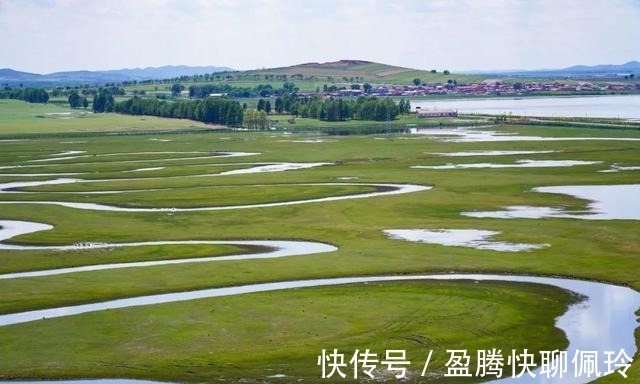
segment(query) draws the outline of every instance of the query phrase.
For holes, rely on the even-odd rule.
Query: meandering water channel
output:
[[[479,282],[490,281],[543,284],[571,291],[584,297],[582,302],[570,306],[566,312],[556,319],[556,326],[564,331],[569,341],[568,356],[579,350],[618,351],[623,348],[631,357],[636,351],[634,332],[638,325],[636,311],[640,305],[640,293],[632,289],[612,284],[566,278],[510,275],[475,274],[432,274],[428,275],[401,275],[348,277],[249,284],[231,287],[222,287],[183,292],[168,293],[110,300],[103,302],[37,310],[0,315],[0,327],[9,326],[46,319],[80,315],[87,313],[140,306],[153,305],[200,299],[294,289],[341,285],[425,280],[430,281],[446,280]],[[12,238],[22,234],[52,229],[51,225],[11,220],[0,221],[0,249],[16,251],[25,250],[67,250],[158,245],[199,244],[218,244],[247,245],[267,247],[268,251],[227,256],[107,264],[13,273],[0,275],[0,279],[14,279],[97,270],[170,264],[310,255],[335,251],[336,247],[323,243],[303,241],[238,241],[216,240],[157,241],[123,243],[92,243],[65,245],[21,245],[6,243]],[[54,204],[72,208],[130,212],[225,210],[280,206],[394,195],[429,190],[428,186],[408,184],[360,183],[302,183],[292,185],[349,185],[374,187],[380,189],[375,192],[273,203],[212,207],[186,208],[128,208],[89,203],[50,201],[4,201],[0,204]],[[495,383],[517,383],[582,384],[592,380],[581,378],[545,379],[540,376],[536,379],[501,379]],[[121,379],[109,380],[56,381],[60,383],[93,383],[141,384],[153,382]],[[584,198],[603,197],[594,193],[588,195],[582,190],[568,191],[559,187],[549,187],[539,192],[568,193]],[[5,183],[1,189],[52,184],[56,184],[55,179],[50,181]],[[606,210],[609,206],[595,203],[593,209]]]

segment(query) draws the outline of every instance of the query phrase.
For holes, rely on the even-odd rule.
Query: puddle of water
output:
[[[607,170],[602,170],[597,172],[604,173],[617,173],[623,171],[631,171],[640,170],[640,166],[622,166],[614,164]]]
[[[496,156],[517,155],[540,154],[544,154],[553,153],[559,151],[549,150],[521,150],[523,151],[515,150],[512,151],[508,150],[479,150],[475,151],[448,152],[442,153],[428,153],[431,154],[449,157],[457,157],[480,156]]]
[[[603,185],[551,186],[534,188],[534,191],[545,193],[567,194],[580,199],[590,200],[592,202],[588,206],[590,213],[586,218],[598,220],[640,220],[640,205],[637,200],[640,196],[640,184],[628,184],[626,185]],[[578,217],[583,218],[574,214],[573,217]]]
[[[68,150],[70,151],[65,151],[53,154],[47,155],[42,159],[29,160],[28,162],[47,162],[51,161],[71,159],[83,157],[88,157],[92,155],[80,155],[85,153],[88,151],[80,150]]]
[[[449,163],[444,165],[426,166],[411,166],[411,168],[418,169],[459,169],[482,168],[526,168],[549,167],[568,167],[582,165],[588,165],[601,164],[603,161],[589,161],[567,160],[531,160],[525,159],[523,160],[518,160],[514,163],[508,164],[486,163],[479,163],[457,164]]]
[[[393,239],[432,244],[437,244],[447,246],[458,246],[467,247],[485,250],[492,250],[504,252],[514,252],[529,251],[544,248],[550,246],[547,244],[536,244],[512,243],[490,240],[495,236],[501,233],[497,231],[466,229],[442,229],[436,230],[414,229],[395,229],[382,231],[389,237]]]
[[[332,163],[272,163],[274,164],[259,165],[259,166],[243,169],[239,169],[221,172],[214,175],[224,176],[227,175],[250,174],[253,173],[276,172],[292,170],[296,170],[305,169],[323,166],[328,165],[332,165]]]
[[[29,187],[35,187],[45,185],[51,185],[68,184],[83,181],[82,179],[66,178],[58,178],[58,179],[39,181],[12,182],[4,183],[0,183],[0,194],[5,193],[28,193],[30,192],[18,191],[11,191],[10,189]]]
[[[482,218],[516,218],[535,219],[549,217],[561,217],[567,213],[563,209],[548,207],[522,206],[508,206],[503,209],[505,210],[493,211],[478,211],[462,212],[461,215],[469,217]]]
[[[558,278],[510,275],[470,274],[447,274],[449,275],[379,276],[336,278],[253,284],[232,287],[216,288],[194,291],[162,294],[113,300],[99,303],[87,304],[19,313],[0,315],[0,326],[4,326],[60,317],[70,316],[99,311],[217,297],[300,288],[383,282],[428,280],[463,281],[497,281],[544,284],[574,292],[587,298],[581,302],[570,306],[566,312],[556,319],[556,326],[565,333],[569,341],[568,356],[573,356],[577,350],[618,351],[623,348],[629,356],[633,356],[636,351],[634,332],[638,324],[635,312],[640,305],[640,294],[632,289],[605,283]],[[584,378],[575,378],[570,375],[564,378],[547,379],[539,375],[534,380],[527,376],[517,379],[505,378],[491,383],[509,383],[582,384],[593,380]]]
[[[165,167],[149,167],[147,168],[140,168],[132,170],[124,171],[122,172],[137,172],[152,171],[165,169]]]
[[[533,219],[544,218],[566,218],[596,220],[640,220],[640,204],[638,204],[638,196],[640,196],[640,184],[630,184],[626,185],[593,185],[571,186],[559,186],[537,187],[532,190],[536,192],[564,194],[591,201],[586,212],[570,212],[562,209],[549,207],[509,206],[503,210],[493,211],[462,212],[463,216],[482,218],[529,218]]]

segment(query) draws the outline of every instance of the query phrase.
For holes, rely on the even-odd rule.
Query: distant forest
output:
[[[46,90],[41,88],[12,88],[6,87],[0,91],[0,99],[14,99],[21,100],[32,103],[47,103],[49,99],[49,96]]]

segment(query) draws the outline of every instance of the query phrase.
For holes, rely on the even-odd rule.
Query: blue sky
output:
[[[355,0],[0,0],[0,66],[41,73],[65,70],[130,68],[173,64],[226,66],[238,69],[248,69],[344,59],[362,59],[424,69],[468,70],[557,68],[578,64],[620,63],[640,59],[640,0]]]

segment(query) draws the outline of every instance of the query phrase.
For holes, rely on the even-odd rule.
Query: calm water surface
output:
[[[424,109],[456,109],[462,113],[505,114],[558,117],[600,117],[634,119],[640,119],[640,95],[617,95],[613,96],[589,96],[567,97],[537,97],[515,98],[467,99],[443,100],[411,100],[411,104],[414,108],[418,106]]]

